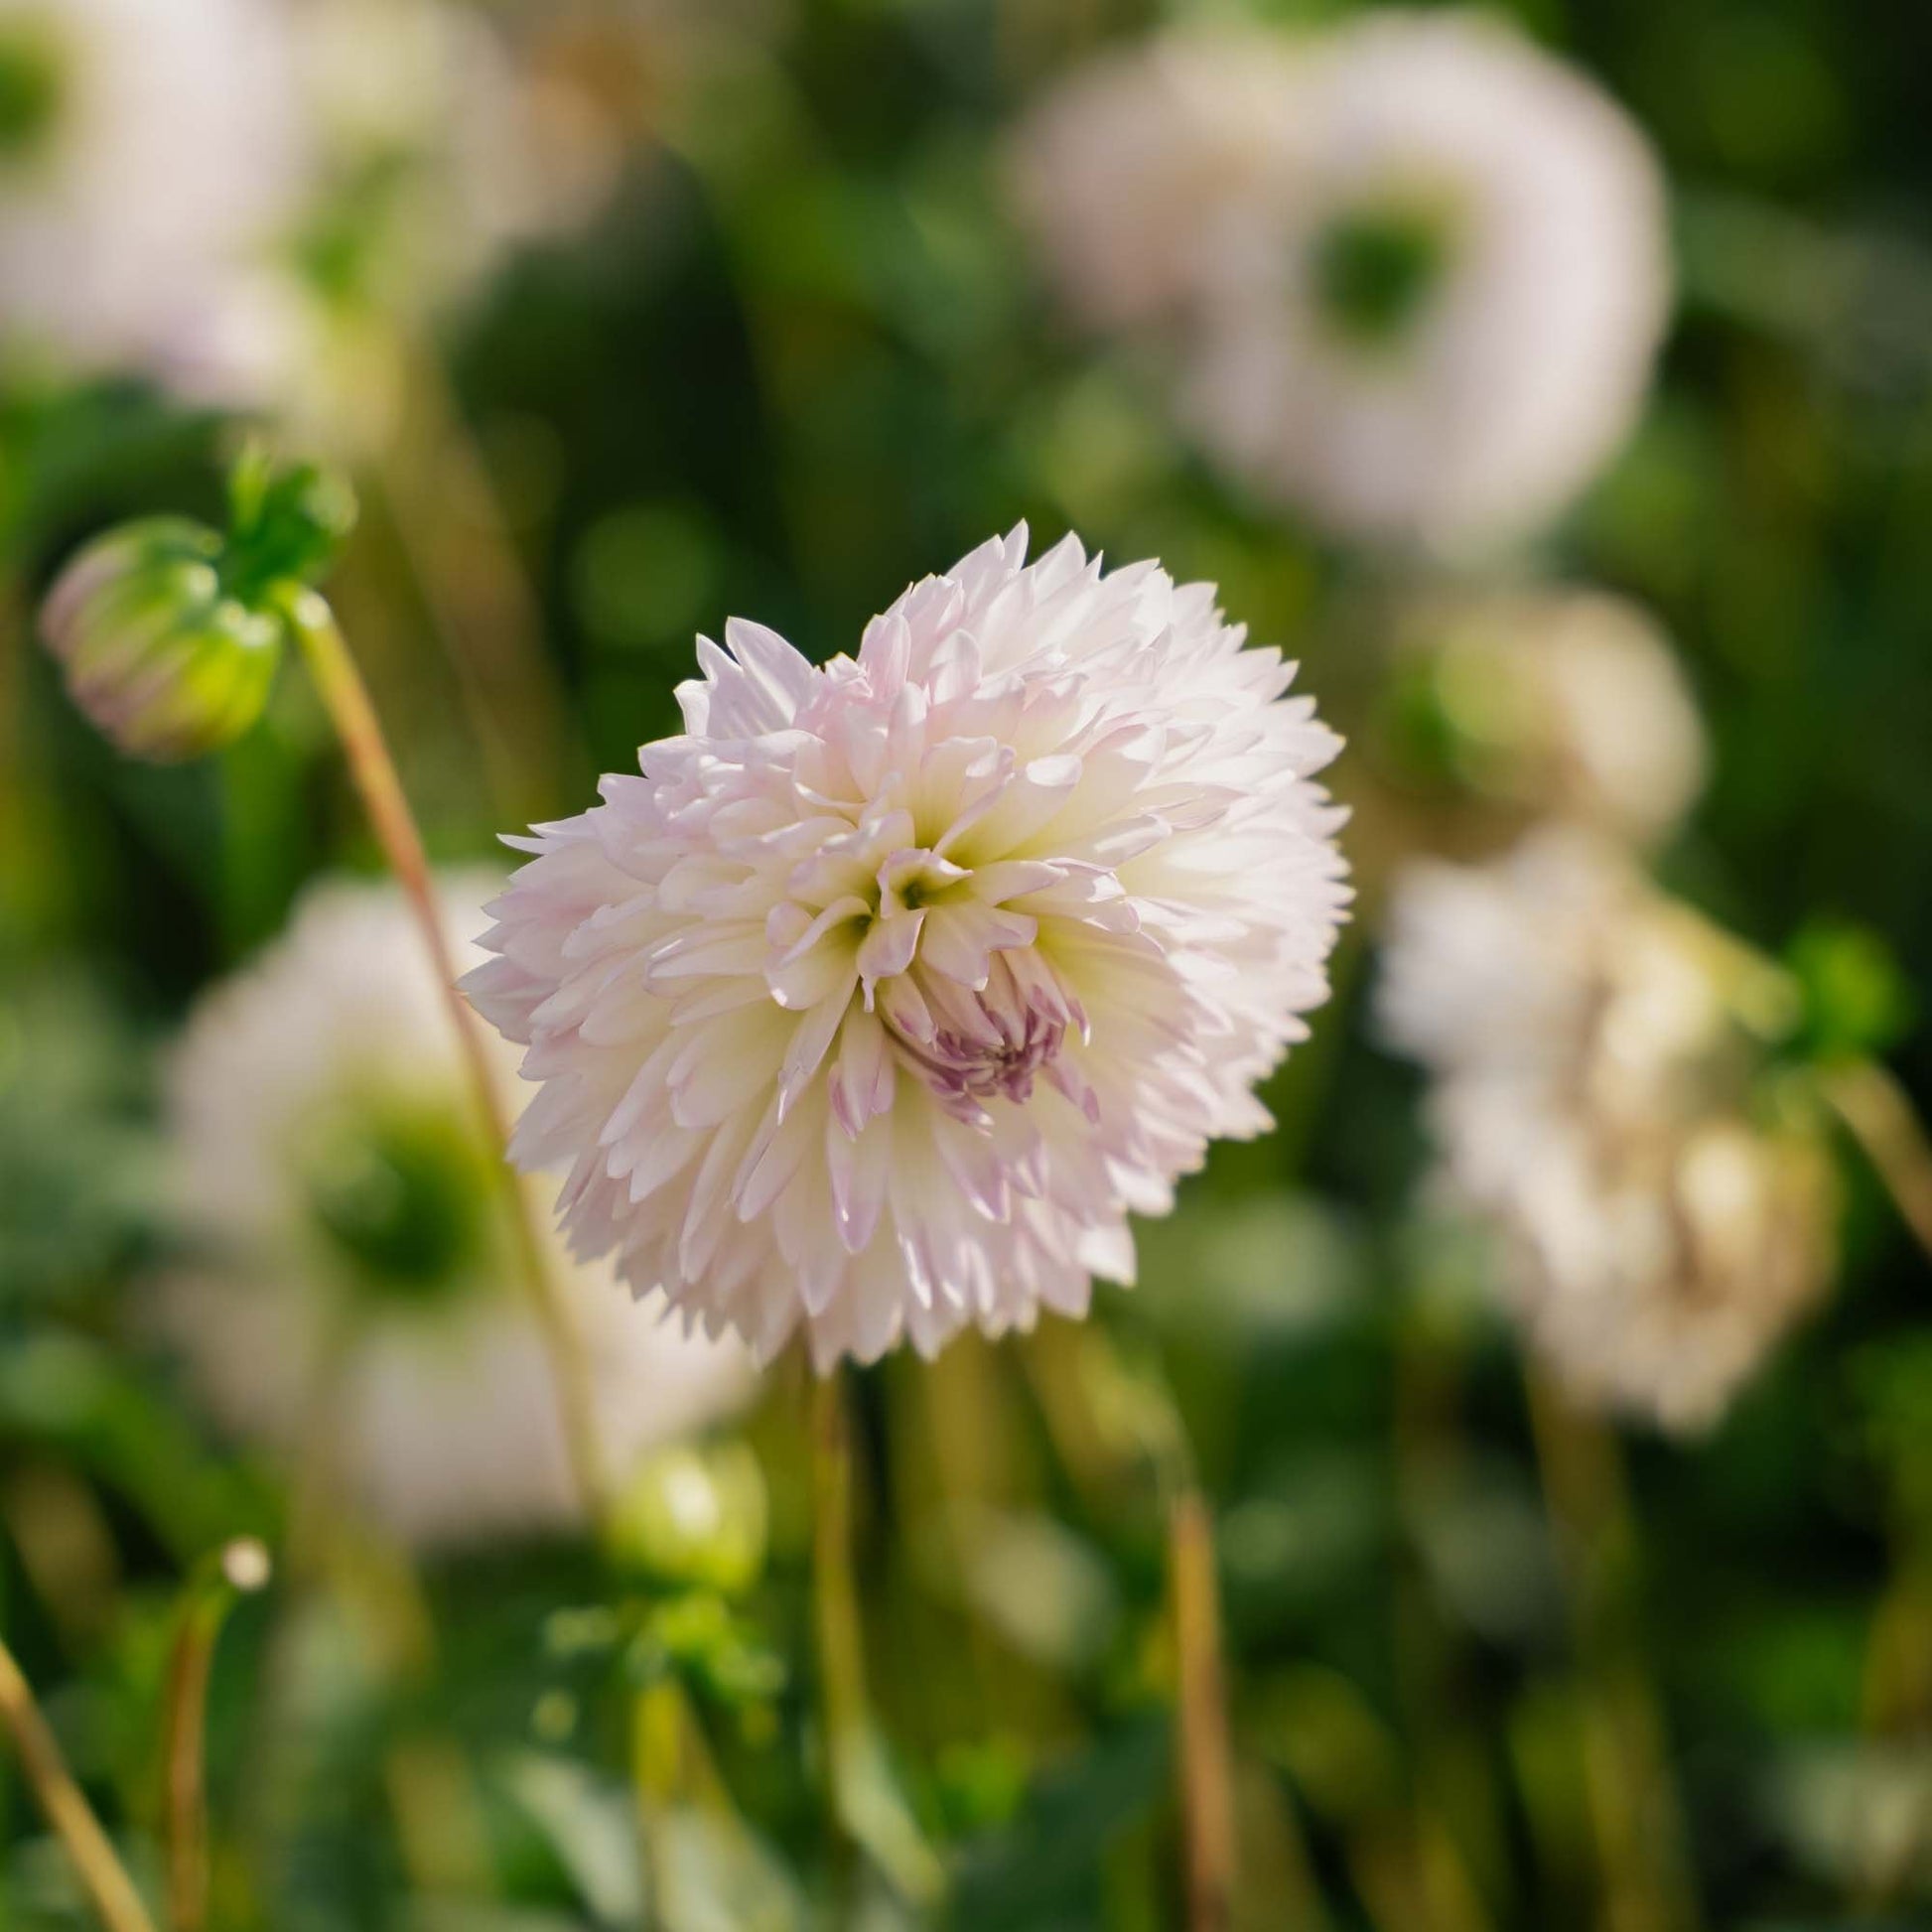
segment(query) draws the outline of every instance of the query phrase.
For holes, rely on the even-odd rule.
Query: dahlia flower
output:
[[[525,1167],[569,1170],[559,1206],[577,1253],[616,1256],[622,1278],[770,1357],[802,1323],[817,1363],[875,1358],[903,1335],[928,1354],[968,1323],[993,1333],[1087,1308],[1091,1277],[1132,1280],[1130,1213],[1161,1214],[1215,1136],[1258,1134],[1269,1120],[1249,1090],[1307,1031],[1346,899],[1335,809],[1311,778],[1338,749],[1275,650],[1245,650],[1205,585],[1177,586],[1152,562],[1105,573],[1071,537],[1029,565],[1024,527],[914,586],[866,628],[858,653],[815,668],[769,629],[737,621],[698,648],[703,678],[680,687],[686,734],[642,748],[640,776],[607,777],[600,807],[538,830],[483,943],[499,957],[468,980],[473,1000],[526,1052],[524,1073],[541,1084],[512,1149]]]
[[[335,1481],[394,1535],[424,1545],[574,1523],[578,1506],[541,1336],[527,1305],[449,1019],[403,899],[389,887],[335,882],[310,890],[287,932],[256,963],[204,998],[168,1065],[167,1104],[189,1259],[159,1284],[154,1318],[218,1422],[292,1458],[321,1459]],[[640,1315],[602,1271],[561,1269],[591,1355],[598,1417],[613,1465],[621,1474],[648,1449],[729,1415],[749,1397],[753,1372],[741,1348],[686,1336]],[[461,954],[496,878],[458,873],[439,883],[446,920]]]
[[[1340,533],[1459,548],[1521,535],[1560,511],[1621,442],[1640,406],[1668,310],[1669,272],[1662,176],[1641,132],[1586,78],[1486,19],[1387,11],[1306,39],[1255,35],[1162,42],[1077,78],[1044,106],[1020,140],[1022,194],[1078,311],[1108,324],[1162,317],[1177,339],[1179,410],[1206,450],[1259,486]]]
[[[238,268],[268,247],[300,172],[299,145],[283,109],[294,81],[292,49],[279,6],[240,0],[0,0],[0,337],[11,354],[27,349],[77,367],[138,366],[198,388],[221,389],[244,371],[232,365],[241,345],[222,314]]]
[[[1478,791],[1509,805],[1577,821],[1645,845],[1666,837],[1680,825],[1703,787],[1707,755],[1703,724],[1684,671],[1665,633],[1643,610],[1622,599],[1597,592],[1532,589],[1422,600],[1399,625],[1408,671],[1426,679],[1432,710],[1446,730],[1456,774]]]
[[[1429,1106],[1448,1191],[1499,1234],[1509,1300],[1560,1376],[1585,1398],[1685,1430],[1711,1424],[1786,1329],[1826,1288],[1833,1264],[1833,1177],[1826,1150],[1808,1123],[1779,1118],[1764,1045],[1794,1019],[1785,976],[1653,889],[1618,848],[1576,829],[1548,829],[1483,869],[1421,863],[1399,882],[1390,906],[1379,1011],[1385,1037],[1435,1076]]]

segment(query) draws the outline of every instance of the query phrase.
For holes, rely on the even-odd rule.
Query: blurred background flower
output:
[[[397,891],[332,881],[310,889],[271,952],[205,996],[167,1069],[167,1116],[178,1162],[184,1259],[156,1289],[155,1317],[219,1420],[274,1447],[307,1483],[344,1486],[391,1533],[417,1543],[570,1525],[577,1505],[542,1342],[518,1281],[500,1203],[441,998]],[[637,1308],[603,1269],[569,1272],[569,1299],[590,1339],[601,1429],[614,1463],[627,1471],[644,1449],[706,1428],[744,1406],[754,1389],[748,1357],[731,1343],[692,1339]],[[438,887],[453,941],[477,959],[469,939],[498,879],[462,872]]]
[[[247,274],[263,267],[301,176],[301,137],[287,110],[298,57],[281,0],[220,0],[184,8],[163,0],[8,0],[0,15],[0,297],[9,359],[40,358],[57,368],[91,372],[132,367],[161,375],[196,392],[247,389],[253,348],[235,322]]]
[[[1667,636],[1640,607],[1600,592],[1532,585],[1481,592],[1421,592],[1394,620],[1396,654],[1387,671],[1378,733],[1391,757],[1419,779],[1438,779],[1437,798],[1457,792],[1494,803],[1519,823],[1540,816],[1572,820],[1646,847],[1677,833],[1704,787],[1708,758],[1704,726],[1680,660]]]
[[[1268,493],[1342,532],[1456,548],[1530,532],[1559,513],[1632,428],[1663,329],[1670,283],[1662,177],[1640,132],[1589,83],[1487,19],[1385,12],[1320,36],[1164,46],[1073,85],[1044,109],[1022,178],[1079,307],[1104,321],[1130,324],[1166,307],[1178,311],[1181,411],[1209,451]],[[1114,173],[1125,147],[1132,175]]]
[[[1438,1075],[1429,1108],[1452,1190],[1494,1220],[1507,1256],[1513,1299],[1534,1338],[1577,1391],[1679,1427],[1708,1424],[1829,1278],[1834,1246],[1831,1165],[1814,1123],[1776,1121],[1767,1047],[1799,1022],[1793,992],[1780,973],[1647,887],[1625,856],[1576,831],[1546,830],[1483,870],[1421,863],[1398,880],[1389,905],[1380,1012],[1386,1035]]]

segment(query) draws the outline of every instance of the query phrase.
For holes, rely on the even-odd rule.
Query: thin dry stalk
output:
[[[286,601],[285,612],[345,751],[351,774],[373,830],[414,913],[456,1031],[477,1105],[490,1133],[518,1262],[549,1351],[574,1475],[583,1502],[594,1523],[608,1519],[609,1486],[595,1411],[588,1359],[528,1193],[507,1159],[510,1121],[486,1054],[480,1022],[459,991],[457,968],[434,897],[425,851],[378,720],[354,659],[323,598],[298,590]]]
[[[0,1720],[12,1738],[27,1781],[47,1821],[62,1840],[99,1919],[109,1932],[155,1932],[154,1924],[133,1883],[86,1799],[73,1778],[10,1649],[0,1639]]]

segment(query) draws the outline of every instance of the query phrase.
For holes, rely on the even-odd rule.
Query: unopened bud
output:
[[[123,752],[160,762],[198,758],[230,742],[257,720],[266,702],[280,654],[283,626],[273,616],[246,608],[225,592],[219,567],[224,545],[214,531],[186,518],[153,518],[117,527],[82,548],[61,576],[42,611],[43,637],[65,668],[68,687],[76,704]]]
[[[279,465],[260,447],[250,447],[233,466],[226,532],[176,516],[146,519],[112,528],[82,549],[58,580],[42,614],[43,636],[66,669],[69,688],[76,703],[122,751],[154,761],[176,761],[202,756],[231,742],[260,717],[289,628],[290,601],[321,576],[355,517],[354,497],[344,479],[310,464]]]
[[[760,1573],[765,1555],[767,1502],[762,1474],[755,1452],[739,1442],[704,1447],[679,1445],[663,1448],[646,1458],[624,1484],[616,1507],[613,1534],[619,1556],[661,1581],[735,1593],[749,1587]]]

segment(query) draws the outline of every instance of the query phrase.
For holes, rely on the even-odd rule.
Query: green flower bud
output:
[[[152,518],[117,526],[82,549],[58,580],[41,616],[44,638],[65,668],[76,704],[123,752],[160,762],[199,758],[234,740],[257,719],[265,705],[287,630],[291,592],[319,578],[355,517],[354,497],[343,479],[309,464],[279,466],[257,447],[238,460],[231,479],[229,523],[225,535],[184,518]]]
[[[84,547],[62,574],[42,611],[43,637],[65,670],[73,701],[116,746],[134,757],[172,762],[202,756],[232,741],[258,718],[266,701],[280,654],[283,626],[274,616],[249,609],[225,593],[219,567],[224,545],[215,532],[186,518],[153,518],[119,526]]]

